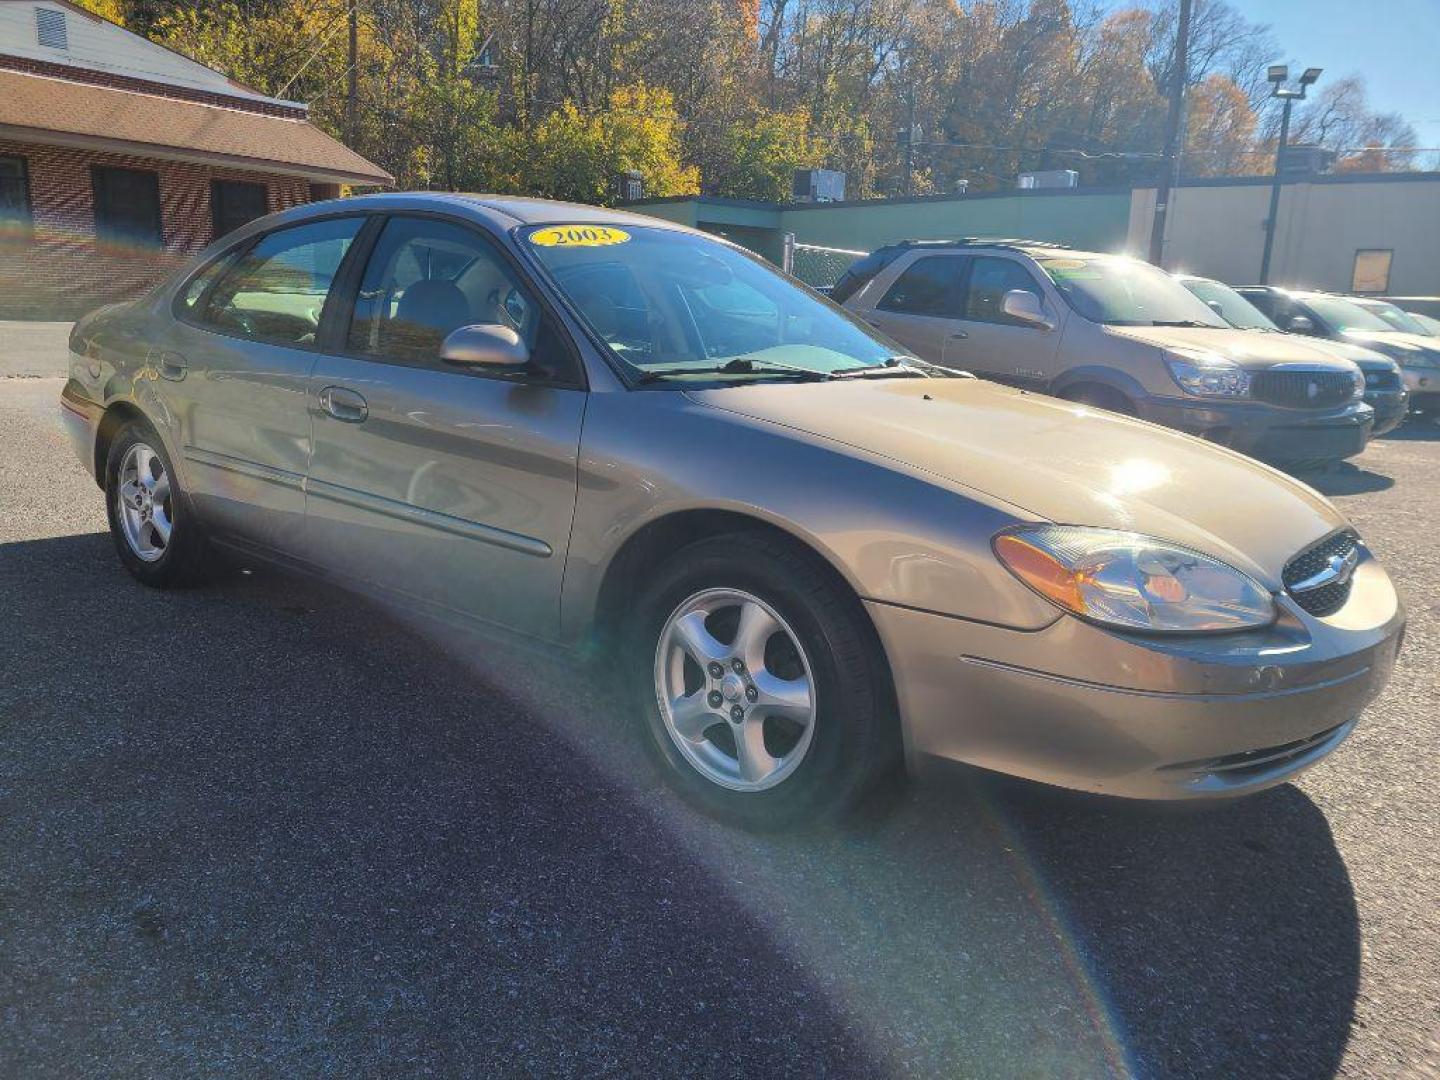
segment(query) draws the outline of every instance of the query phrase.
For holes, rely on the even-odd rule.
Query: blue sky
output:
[[[1230,0],[1249,21],[1270,24],[1293,69],[1320,66],[1325,73],[1321,80],[1357,73],[1365,78],[1370,102],[1377,110],[1401,112],[1416,129],[1423,147],[1440,147],[1440,0]]]

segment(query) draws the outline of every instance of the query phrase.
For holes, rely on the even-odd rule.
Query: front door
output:
[[[385,222],[359,281],[340,354],[321,356],[309,384],[314,446],[307,479],[306,557],[334,573],[413,601],[462,613],[526,633],[552,637],[558,628],[560,588],[577,491],[577,459],[586,399],[569,345],[493,243],[465,225],[435,218],[396,216]],[[532,369],[515,376],[452,366],[438,359],[441,342],[452,329],[479,323],[506,324],[519,332],[532,351]]]
[[[1055,362],[1060,337],[1059,320],[1061,315],[1045,297],[1045,291],[1024,264],[1009,257],[984,255],[971,259],[959,306],[959,317],[947,335],[944,363],[1010,385],[1044,389],[1056,375]],[[1049,329],[1014,319],[1003,312],[1003,296],[1014,289],[1034,294],[1055,324]]]
[[[207,527],[219,535],[239,538],[294,555],[301,541],[305,509],[304,476],[310,457],[311,422],[306,399],[332,283],[364,220],[350,215],[276,229],[222,257],[187,283],[176,300],[176,319],[163,342],[157,342],[151,356],[178,439],[184,477]]]

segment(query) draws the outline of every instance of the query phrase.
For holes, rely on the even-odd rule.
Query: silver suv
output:
[[[1252,334],[1235,329],[1163,271],[1138,260],[1024,241],[910,241],[881,249],[852,266],[830,295],[924,359],[998,381],[1158,422],[1276,463],[1303,465],[1330,462],[1360,453],[1371,433],[1374,411],[1363,402],[1364,379],[1357,366],[1289,336]]]

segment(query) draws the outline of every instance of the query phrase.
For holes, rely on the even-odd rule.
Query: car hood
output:
[[[1347,365],[1342,361],[1313,347],[1309,342],[1286,334],[1264,334],[1233,328],[1106,326],[1106,333],[1167,349],[1213,352],[1247,369],[1267,368],[1276,364],[1302,362],[1324,368],[1346,369]]]
[[[1021,517],[1126,530],[1173,541],[1224,560],[1276,588],[1284,565],[1298,552],[1346,523],[1320,494],[1274,469],[1210,443],[1141,421],[974,379],[854,378],[826,383],[768,383],[687,392],[697,402],[834,441],[945,480],[1007,505]]]
[[[1383,352],[1397,359],[1412,357],[1423,357],[1432,363],[1440,359],[1440,339],[1421,335],[1398,332],[1389,333],[1379,332],[1347,331],[1344,336],[1346,341]]]
[[[1341,359],[1352,361],[1363,368],[1393,370],[1394,362],[1386,354],[1372,347],[1366,347],[1357,343],[1328,339],[1306,339],[1305,343],[1311,347]]]

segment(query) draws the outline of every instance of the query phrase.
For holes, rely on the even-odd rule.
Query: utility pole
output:
[[[1179,149],[1183,124],[1184,95],[1188,76],[1188,46],[1191,12],[1191,0],[1180,0],[1174,60],[1164,141],[1164,148],[1161,172],[1157,185],[1149,251],[1149,261],[1156,266],[1162,266],[1166,223],[1172,187],[1176,178]]]
[[[1268,216],[1265,223],[1265,237],[1259,283],[1263,285],[1268,284],[1281,191],[1284,154],[1287,144],[1292,105],[1295,100],[1304,100],[1309,87],[1315,83],[1322,72],[1317,68],[1307,68],[1298,79],[1298,88],[1288,88],[1285,84],[1288,78],[1288,68],[1284,65],[1273,65],[1268,70],[1267,77],[1272,86],[1272,97],[1280,98],[1283,102],[1274,173],[1271,186]]]
[[[350,0],[348,19],[349,23],[348,59],[349,65],[347,74],[348,78],[345,122],[347,143],[353,148],[357,138],[358,80],[358,0]]]
[[[912,87],[908,95],[908,111],[903,164],[903,194],[908,197],[913,194],[913,176],[915,132],[915,95]]]

